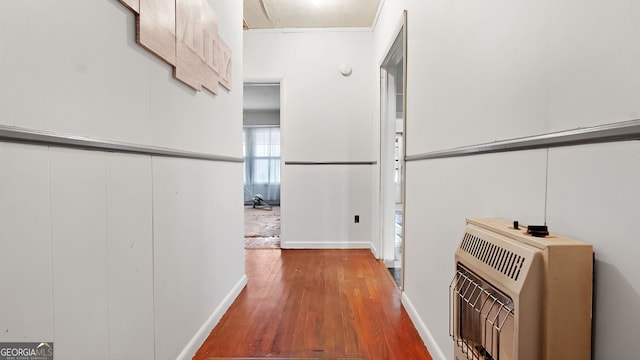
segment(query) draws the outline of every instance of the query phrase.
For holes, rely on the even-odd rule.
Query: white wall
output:
[[[386,0],[374,33],[374,59],[381,61],[394,37],[404,8],[408,10],[407,154],[411,155],[498,140],[640,118],[640,8],[635,0],[620,0],[613,3],[601,0],[575,1],[512,2],[499,0],[479,3],[472,1],[406,1]],[[495,216],[539,225],[547,220],[550,231],[591,243],[595,248],[594,359],[631,359],[636,357],[632,337],[639,332],[640,314],[635,308],[640,299],[639,266],[633,259],[639,248],[633,224],[640,214],[638,182],[638,147],[634,142],[509,153],[413,162],[407,164],[405,304],[435,358],[452,358],[452,344],[448,334],[448,284],[453,272],[453,255],[463,229],[465,216]]]
[[[0,142],[0,298],[0,341],[54,341],[56,359],[164,359],[189,358],[245,283],[242,235],[242,164],[163,158]],[[197,93],[171,77],[171,68],[135,44],[135,17],[116,0],[90,2],[75,0],[64,2],[9,2],[0,4],[0,66],[5,69],[0,84],[0,124],[234,157],[242,157],[242,4],[233,2],[209,0],[220,21],[220,34],[234,51],[233,91],[218,94]]]
[[[372,39],[370,30],[300,30],[266,31],[252,30],[244,32],[244,80],[282,80],[281,135],[283,162],[297,162],[375,161],[374,149],[371,142],[373,135],[373,91],[371,75],[374,67],[371,57]],[[281,205],[282,223],[281,235],[283,247],[371,247],[371,165],[284,165],[282,171]],[[339,73],[341,64],[349,64],[354,72],[346,78]],[[360,215],[360,224],[353,223],[355,214]]]
[[[551,30],[549,62],[551,63],[549,77],[549,118],[551,131],[561,130],[640,118],[640,67],[638,63],[639,56],[640,26],[638,22],[640,11],[638,0],[617,0],[612,2],[597,0],[581,1],[569,0],[552,3],[550,15]]]

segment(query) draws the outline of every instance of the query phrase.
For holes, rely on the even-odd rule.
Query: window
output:
[[[243,154],[245,159],[244,175],[245,193],[245,201],[247,204],[253,194],[260,194],[264,200],[273,205],[278,205],[280,201],[280,128],[276,126],[248,126],[244,128]]]

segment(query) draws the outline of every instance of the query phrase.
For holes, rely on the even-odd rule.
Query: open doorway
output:
[[[245,83],[243,99],[243,142],[244,170],[244,190],[245,224],[244,230],[245,248],[280,248],[280,170],[281,166],[280,117],[280,83]]]
[[[405,141],[405,66],[405,34],[403,25],[380,68],[381,78],[381,94],[380,153],[381,215],[381,242],[382,256],[388,269],[399,287],[403,287],[404,231],[404,175]]]

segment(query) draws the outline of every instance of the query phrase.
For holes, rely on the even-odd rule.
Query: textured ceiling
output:
[[[249,29],[294,28],[319,28],[338,27],[342,28],[355,27],[372,27],[380,4],[380,0],[244,0],[244,19]]]

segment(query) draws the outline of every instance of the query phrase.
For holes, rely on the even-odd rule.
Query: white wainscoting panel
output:
[[[57,359],[89,359],[96,360],[109,359],[108,346],[108,297],[107,274],[107,241],[105,163],[105,153],[51,148],[51,195],[54,327],[55,335],[55,354]]]
[[[49,192],[49,156],[47,148],[27,145],[0,143],[0,308],[0,342],[37,341],[53,341],[52,279],[51,274],[51,226]]]
[[[107,225],[108,235],[108,263],[109,347],[110,359],[154,359],[153,275],[152,202],[151,156],[108,154],[106,158]]]

